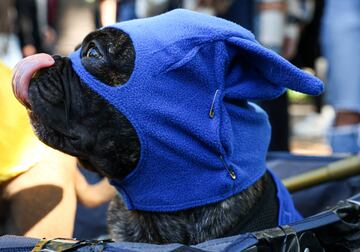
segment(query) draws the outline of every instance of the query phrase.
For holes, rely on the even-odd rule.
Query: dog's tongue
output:
[[[22,60],[15,66],[13,74],[12,85],[14,94],[16,97],[24,106],[29,107],[28,94],[28,90],[30,81],[32,77],[36,72],[42,68],[49,67],[55,63],[54,59],[48,54],[40,53],[42,54],[37,54],[27,57]]]

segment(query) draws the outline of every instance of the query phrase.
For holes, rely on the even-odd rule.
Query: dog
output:
[[[74,61],[68,57],[53,56],[55,64],[35,72],[29,84],[19,84],[14,76],[15,94],[27,108],[34,130],[41,141],[54,148],[76,157],[80,165],[90,170],[97,172],[110,179],[120,192],[111,202],[108,213],[109,231],[112,239],[118,241],[141,242],[160,244],[172,243],[195,244],[212,239],[273,227],[281,224],[280,202],[278,196],[280,190],[278,180],[268,171],[260,172],[253,182],[242,190],[224,198],[175,208],[156,208],[136,207],[134,203],[126,197],[127,191],[121,185],[128,177],[144,176],[135,172],[139,165],[145,146],[141,138],[140,129],[135,127],[128,113],[122,113],[118,108],[89,86],[74,68]],[[122,90],[134,76],[138,62],[140,53],[137,49],[132,37],[126,32],[115,27],[108,27],[91,33],[84,39],[78,52],[79,59],[85,70],[93,76],[95,80],[106,84],[109,90]],[[218,161],[223,161],[226,181],[236,181],[238,176],[232,166],[226,165],[226,160],[221,156]],[[208,19],[202,15],[184,11],[176,11],[166,15],[181,17],[188,15]],[[159,185],[154,182],[151,187],[139,183],[135,185],[137,188],[155,188]],[[167,176],[165,169],[164,174],[158,172],[154,180]],[[197,194],[196,189],[183,193],[186,200],[187,194]],[[148,154],[155,159],[158,154],[155,149]],[[171,194],[170,201],[184,196]],[[168,185],[170,189],[178,181],[170,180]],[[295,217],[286,221],[291,221],[301,218],[296,211]],[[144,24],[151,28],[151,22],[144,19]],[[199,186],[207,183],[211,184],[211,180],[199,184]],[[154,42],[144,34],[144,38]],[[137,194],[131,197],[143,197]],[[181,179],[188,179],[183,174]],[[246,104],[238,103],[247,108]],[[184,153],[185,160],[188,153]],[[311,76],[309,81],[314,82]],[[21,92],[27,95],[21,96]],[[148,124],[153,123],[149,119]],[[209,161],[208,166],[212,165]]]

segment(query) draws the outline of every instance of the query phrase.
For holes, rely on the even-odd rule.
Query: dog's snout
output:
[[[55,104],[60,103],[63,99],[63,92],[61,86],[57,83],[57,79],[56,76],[52,76],[48,74],[45,74],[45,76],[39,76],[38,78],[32,79],[31,83],[30,84],[29,90],[30,104],[32,100],[32,96],[33,97],[38,95],[39,96],[44,100],[51,104]],[[32,94],[36,91],[37,95]]]
[[[14,71],[12,82],[13,91],[15,96],[19,101],[21,103],[28,108],[30,107],[28,97],[28,90],[30,81],[34,73],[43,68],[48,67],[54,64],[54,60],[51,56],[47,54],[42,53],[40,54],[32,55],[22,60],[15,66]]]
[[[72,67],[68,58],[55,55],[53,58],[55,62],[51,67],[45,68],[38,71],[34,74],[31,80],[29,90],[29,99],[31,104],[34,99],[41,99],[52,105],[63,104],[64,102],[67,91],[66,85],[69,85],[68,81],[69,69],[67,69]]]

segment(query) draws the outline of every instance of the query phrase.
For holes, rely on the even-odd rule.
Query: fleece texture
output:
[[[125,179],[112,181],[122,196],[128,208],[149,211],[176,211],[204,205],[224,200],[246,189],[260,178],[266,171],[265,158],[270,138],[270,127],[266,113],[259,107],[247,100],[270,99],[278,97],[288,88],[312,95],[319,95],[323,89],[321,81],[301,71],[273,52],[261,46],[250,32],[238,25],[219,18],[179,9],[155,17],[119,23],[112,26],[127,33],[132,40],[136,53],[135,68],[128,82],[121,86],[113,87],[99,81],[84,69],[80,56],[81,48],[70,55],[74,69],[83,81],[104,98],[129,119],[140,138],[141,156],[136,168]],[[278,199],[293,207],[290,197],[286,191],[280,194]]]

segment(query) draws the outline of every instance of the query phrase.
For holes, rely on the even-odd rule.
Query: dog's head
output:
[[[55,57],[55,65],[37,72],[28,91],[32,122],[40,139],[49,145],[77,157],[87,167],[95,170],[114,180],[115,184],[124,197],[128,208],[152,211],[175,211],[220,201],[244,190],[257,181],[266,171],[265,157],[270,136],[270,130],[266,114],[261,109],[246,101],[250,99],[270,99],[281,95],[287,87],[310,94],[319,94],[323,88],[321,82],[299,70],[274,53],[260,46],[249,32],[237,25],[221,19],[183,10],[178,10],[152,18],[125,22],[92,33],[85,38],[80,48],[68,58]]]
[[[52,67],[40,70],[32,79],[29,88],[30,119],[35,131],[39,138],[45,143],[52,147],[76,157],[84,167],[94,170],[110,178],[122,178],[134,168],[139,158],[140,144],[134,129],[128,120],[112,106],[84,83],[73,70],[70,60],[66,57],[54,56],[55,63]],[[81,44],[81,61],[87,71],[108,85],[117,86],[124,84],[129,78],[134,68],[135,52],[130,38],[124,33],[117,29],[107,28],[89,34]]]

